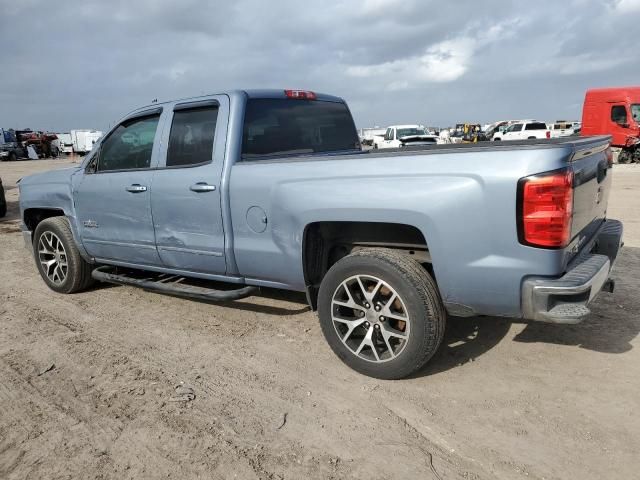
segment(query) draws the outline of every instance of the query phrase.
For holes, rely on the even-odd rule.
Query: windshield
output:
[[[397,138],[405,137],[406,136],[421,135],[425,135],[425,133],[424,129],[414,128],[401,128],[397,130]]]
[[[312,100],[260,98],[248,100],[246,108],[244,123],[242,155],[245,159],[271,155],[287,155],[342,151],[359,149],[359,139],[350,113],[345,103]]]
[[[631,107],[631,114],[633,119],[638,123],[640,123],[640,104],[632,104]]]

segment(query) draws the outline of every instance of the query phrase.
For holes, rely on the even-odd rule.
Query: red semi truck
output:
[[[586,92],[583,110],[581,136],[601,135],[612,135],[611,145],[618,156],[618,163],[640,163],[640,87],[616,87],[608,88],[591,89]]]

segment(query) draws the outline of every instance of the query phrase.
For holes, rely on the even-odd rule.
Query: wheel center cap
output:
[[[378,322],[378,313],[376,312],[372,309],[368,309],[366,312],[366,317],[367,321],[371,324],[377,324]]]

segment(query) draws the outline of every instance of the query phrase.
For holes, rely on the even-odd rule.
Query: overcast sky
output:
[[[585,90],[593,86],[640,85],[640,0],[435,1],[415,0],[314,1],[248,0],[221,1],[101,0],[0,0],[0,127],[44,129],[62,131],[77,128],[105,129],[128,111],[151,102],[239,88],[301,88],[339,95],[347,100],[359,127],[400,123],[417,123],[442,126],[464,121],[483,122],[510,118],[579,119]]]

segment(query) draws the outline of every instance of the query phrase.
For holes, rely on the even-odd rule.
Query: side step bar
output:
[[[92,277],[98,281],[110,283],[135,286],[148,290],[173,295],[182,296],[204,300],[217,301],[230,301],[242,299],[258,293],[259,288],[254,286],[246,286],[238,289],[230,290],[222,290],[180,283],[186,278],[179,276],[158,276],[158,279],[154,280],[150,278],[137,278],[132,275],[128,275],[124,273],[115,273],[113,267],[105,266],[96,268],[92,272]]]

